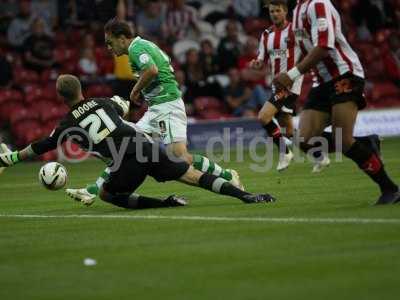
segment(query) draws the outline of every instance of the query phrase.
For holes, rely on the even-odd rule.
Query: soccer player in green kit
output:
[[[148,110],[135,126],[145,133],[159,135],[166,146],[168,151],[174,155],[180,157],[200,171],[209,173],[227,180],[237,187],[243,189],[238,173],[234,170],[224,169],[204,156],[190,154],[187,149],[187,118],[184,103],[174,73],[170,58],[154,43],[134,35],[128,23],[111,18],[104,27],[106,47],[116,56],[128,55],[130,64],[133,72],[140,75],[132,90],[130,96],[131,102],[137,102],[142,94],[149,107]],[[98,193],[100,187],[109,174],[107,168],[96,182],[84,189],[67,189],[66,191],[69,196],[88,205],[92,204]]]

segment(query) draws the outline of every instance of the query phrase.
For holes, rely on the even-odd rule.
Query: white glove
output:
[[[115,95],[111,98],[112,101],[116,103],[121,107],[123,111],[123,115],[125,116],[129,113],[130,103],[130,102],[126,100],[119,96]]]

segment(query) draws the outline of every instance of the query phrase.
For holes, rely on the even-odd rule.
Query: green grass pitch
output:
[[[269,192],[277,196],[278,202],[271,204],[246,205],[241,202],[177,183],[156,184],[150,177],[139,191],[144,195],[162,196],[173,193],[186,196],[191,206],[180,208],[128,211],[98,201],[91,207],[87,208],[67,198],[62,191],[50,192],[43,189],[36,180],[40,163],[21,164],[4,172],[0,177],[0,299],[4,300],[111,299],[298,299],[397,299],[400,291],[400,204],[381,207],[372,206],[379,195],[377,187],[346,158],[343,163],[334,163],[323,174],[310,175],[311,164],[293,164],[283,175],[273,170],[265,174],[253,173],[246,163],[225,165],[238,170],[247,189],[256,192]],[[81,186],[96,178],[103,168],[101,163],[93,160],[82,164],[66,165],[69,172],[69,187]],[[388,139],[383,142],[384,159],[390,174],[400,183],[400,139]],[[94,258],[98,263],[94,266],[84,266],[84,258]],[[53,218],[16,217],[17,215],[53,216]],[[76,217],[62,218],[69,215],[91,215],[85,218]],[[167,218],[156,219],[158,215]],[[189,219],[192,215],[200,218]]]

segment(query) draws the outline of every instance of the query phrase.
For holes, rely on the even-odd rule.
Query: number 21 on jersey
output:
[[[97,112],[91,114],[84,119],[78,125],[84,129],[89,126],[88,132],[90,137],[94,144],[98,144],[102,141],[112,132],[117,128],[115,124],[103,109],[99,109],[95,111]],[[103,124],[106,127],[102,130],[100,130]]]

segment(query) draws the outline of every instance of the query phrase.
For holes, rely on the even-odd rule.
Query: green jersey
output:
[[[136,37],[130,45],[128,49],[129,61],[133,72],[142,72],[154,64],[158,69],[158,74],[148,86],[143,89],[142,93],[145,99],[149,104],[150,106],[176,100],[182,97],[174,74],[174,70],[170,62],[170,58],[157,45],[150,41],[137,37]]]

